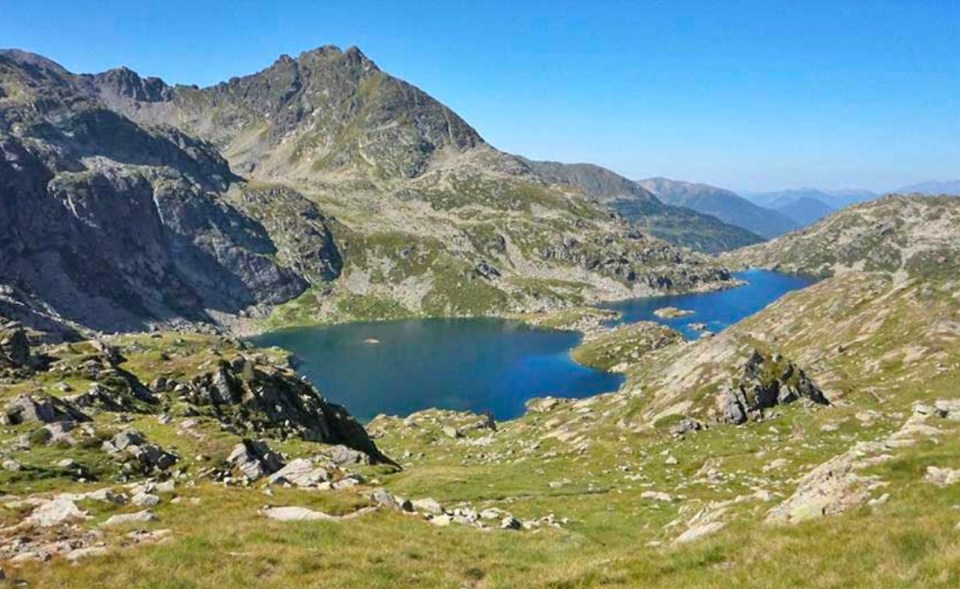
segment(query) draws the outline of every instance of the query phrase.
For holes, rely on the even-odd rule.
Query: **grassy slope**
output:
[[[390,490],[412,497],[433,497],[448,506],[464,500],[475,506],[498,505],[526,519],[553,513],[571,521],[563,527],[518,532],[482,531],[459,526],[438,528],[412,517],[380,511],[349,522],[275,523],[255,516],[263,503],[310,505],[334,512],[346,510],[361,501],[351,494],[290,491],[275,497],[203,483],[182,493],[202,497],[200,506],[164,504],[153,527],[173,528],[173,538],[164,544],[120,551],[73,567],[61,561],[26,566],[21,573],[36,586],[81,588],[94,586],[173,587],[255,586],[260,587],[696,587],[955,587],[960,580],[960,536],[956,533],[960,485],[941,489],[921,481],[926,465],[960,468],[960,423],[940,420],[937,440],[889,450],[894,459],[868,469],[887,483],[870,494],[891,493],[890,501],[874,507],[862,505],[845,514],[790,526],[762,525],[765,512],[794,491],[798,476],[863,440],[883,439],[904,422],[914,401],[956,397],[960,360],[957,343],[958,302],[952,285],[913,284],[893,290],[885,278],[851,276],[829,280],[787,298],[718,337],[749,337],[783,350],[833,395],[834,406],[814,411],[795,405],[779,409],[771,420],[741,427],[717,426],[676,439],[666,431],[669,420],[650,420],[646,411],[657,402],[658,390],[647,388],[651,363],[686,360],[717,342],[703,341],[657,351],[639,363],[623,392],[556,406],[500,425],[497,434],[477,430],[456,441],[442,434],[441,425],[461,425],[467,418],[437,411],[415,415],[416,428],[388,418],[370,424],[382,449],[405,464],[403,473],[375,473]],[[703,540],[681,545],[671,543],[701,511],[716,513],[724,528]],[[670,403],[706,394],[695,387],[670,391]],[[668,492],[674,500],[666,502],[641,497],[644,491]],[[778,470],[768,470],[774,459],[784,459]]]

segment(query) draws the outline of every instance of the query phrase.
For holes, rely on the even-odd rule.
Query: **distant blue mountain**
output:
[[[813,188],[802,188],[781,191],[747,194],[747,198],[757,204],[782,213],[801,226],[806,226],[835,211],[850,205],[873,200],[880,195],[871,191],[862,189],[822,190]]]
[[[638,184],[655,195],[665,203],[676,206],[686,207],[705,214],[711,215],[726,223],[737,226],[769,239],[773,238],[798,228],[798,224],[783,214],[759,206],[731,191],[706,184],[688,182],[663,178],[651,178],[638,181]]]
[[[803,227],[813,224],[822,218],[832,213],[836,210],[820,200],[815,198],[807,197],[802,197],[796,200],[789,201],[774,208],[777,211],[787,216],[799,225]]]

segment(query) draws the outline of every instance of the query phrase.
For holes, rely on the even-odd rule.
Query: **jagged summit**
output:
[[[161,80],[112,71],[92,76],[94,90],[100,98],[129,117],[144,123],[172,123],[188,132],[218,144],[238,169],[272,180],[289,180],[292,175],[307,181],[331,174],[378,180],[415,177],[423,173],[437,154],[449,149],[459,153],[486,144],[477,132],[455,113],[415,86],[384,73],[355,46],[345,50],[329,45],[300,53],[296,58],[284,54],[263,70],[204,88],[165,85]]]

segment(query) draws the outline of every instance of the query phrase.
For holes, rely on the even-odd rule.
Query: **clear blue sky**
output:
[[[0,45],[42,53],[76,72],[100,71],[121,64],[172,83],[210,84],[264,68],[282,53],[292,54],[324,44],[357,45],[386,71],[418,85],[460,113],[495,147],[534,158],[598,163],[635,178],[657,175],[709,182],[745,191],[805,186],[889,189],[924,180],[960,178],[960,0],[933,1],[771,2],[754,1],[664,2],[413,2],[180,2],[109,2],[0,0]]]

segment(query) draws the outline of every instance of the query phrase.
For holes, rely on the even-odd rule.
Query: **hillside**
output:
[[[382,72],[358,50],[326,47],[293,58],[283,57],[261,72],[208,88],[174,87],[123,68],[95,75],[75,75],[43,57],[17,51],[0,52],[0,139],[5,147],[0,169],[3,262],[0,271],[9,314],[36,324],[47,321],[100,330],[126,330],[191,323],[245,331],[280,325],[388,317],[495,314],[663,292],[718,288],[730,281],[728,272],[708,257],[680,250],[621,221],[571,187],[551,185],[516,158],[494,150],[462,119],[415,87]]]
[[[667,329],[647,323],[590,337],[582,350],[595,361],[626,371],[628,381],[620,391],[584,399],[537,398],[520,419],[497,423],[483,416],[434,409],[402,417],[379,416],[366,427],[370,437],[305,436],[301,421],[277,422],[253,396],[249,420],[234,400],[270,382],[277,399],[296,400],[301,389],[276,351],[256,351],[210,336],[119,336],[100,343],[36,346],[7,331],[3,350],[9,384],[0,385],[7,423],[0,431],[3,459],[2,496],[0,554],[8,578],[44,587],[149,586],[150,580],[201,588],[256,584],[268,588],[313,585],[435,587],[716,587],[718,583],[760,589],[772,586],[953,587],[959,579],[956,503],[960,498],[960,410],[955,383],[960,376],[960,312],[956,279],[919,276],[897,281],[886,273],[853,270],[798,291],[713,337],[685,343]],[[79,423],[47,418],[17,395],[36,386],[61,401],[50,404]],[[126,408],[92,404],[112,398],[130,403]],[[315,409],[335,424],[333,407],[318,404]],[[112,391],[71,395],[60,381],[79,391]],[[402,470],[376,460],[394,459]]]
[[[756,205],[731,191],[704,184],[679,181],[665,178],[649,178],[638,183],[667,204],[691,208],[699,212],[713,216],[725,222],[745,229],[768,239],[776,237],[797,228],[797,223],[784,215]]]
[[[827,276],[853,271],[877,271],[902,279],[909,277],[956,277],[960,268],[960,200],[949,197],[935,197],[890,195],[874,201],[844,209],[801,231],[789,234],[770,242],[729,253],[723,258],[731,264],[770,268],[818,276]]]
[[[602,167],[590,164],[567,164],[556,162],[533,161],[521,158],[524,163],[549,182],[575,187],[585,195],[602,203],[644,231],[674,244],[713,253],[734,249],[762,241],[761,237],[736,223],[727,222],[707,211],[701,211],[682,203],[665,203],[640,183],[628,179]]]

